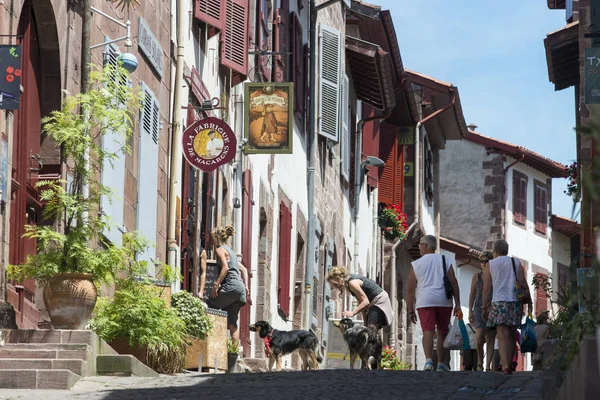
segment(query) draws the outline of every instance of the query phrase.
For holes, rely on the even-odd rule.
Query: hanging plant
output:
[[[568,172],[567,180],[568,178],[567,189],[563,192],[571,197],[579,193],[578,180],[578,167],[577,162],[573,162],[572,164],[567,166],[567,174]]]
[[[406,214],[402,210],[402,206],[401,202],[396,204],[387,206],[380,211],[378,219],[379,225],[383,230],[383,235],[389,240],[399,239],[400,241],[404,241],[408,237],[406,233],[408,229],[407,218]]]

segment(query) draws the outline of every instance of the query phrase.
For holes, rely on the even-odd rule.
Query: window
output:
[[[535,213],[534,217],[535,227],[535,231],[545,235],[547,230],[548,212],[548,190],[547,186],[535,180],[534,185],[535,191],[534,195]]]
[[[242,75],[247,75],[248,45],[248,6],[249,0],[226,0],[224,6],[221,11],[221,18],[224,23],[223,29],[224,31],[221,36],[221,61],[223,65]]]
[[[536,288],[535,291],[535,316],[539,315],[542,311],[544,311],[548,310],[548,300],[546,296],[546,292],[542,289],[540,288]],[[544,274],[540,273],[535,274],[539,277],[544,278]]]
[[[152,243],[156,242],[157,232],[158,186],[158,175],[159,153],[158,144],[160,127],[160,106],[156,97],[149,87],[142,82],[141,86],[143,97],[143,107],[141,111],[140,122],[139,156],[138,167],[138,193],[137,216],[137,229]],[[152,246],[139,255],[138,259],[150,262],[148,267],[149,271],[153,275],[154,266],[152,262],[156,257],[156,249]]]
[[[379,202],[390,205],[402,202],[403,190],[404,185],[403,180],[403,146],[399,145],[398,140],[398,129],[395,125],[381,124],[379,128],[380,129],[379,142],[379,156],[385,163],[384,167],[379,169],[380,172],[378,185],[379,195]]]
[[[513,169],[513,218],[514,222],[518,224],[525,225],[527,218],[527,188],[528,180],[527,176]]]
[[[290,69],[289,62],[290,56],[284,53],[290,52],[290,21],[289,0],[281,0],[279,8],[275,10],[274,21],[273,50],[274,52],[283,53],[275,56],[274,69],[274,81],[279,82],[287,82],[289,79],[289,73]],[[267,2],[263,0],[263,4]]]
[[[559,263],[557,264],[558,274],[558,294],[560,294],[569,290],[570,281],[569,274],[569,267],[566,265]]]
[[[291,212],[284,202],[280,202],[279,234],[279,265],[278,270],[279,274],[278,279],[278,306],[280,311],[287,321],[290,311],[290,291],[291,245],[292,217]]]
[[[319,134],[335,142],[339,141],[339,132],[341,127],[339,109],[341,82],[341,53],[342,39],[340,31],[334,29],[325,25],[321,25],[320,32],[319,59],[319,91],[318,130]]]

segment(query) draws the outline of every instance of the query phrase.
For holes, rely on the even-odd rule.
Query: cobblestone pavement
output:
[[[378,371],[356,370],[322,370],[320,371],[214,375],[193,373],[153,378],[118,377],[88,377],[78,382],[71,391],[55,391],[0,389],[0,399],[34,399],[47,400],[70,399],[104,399],[109,400],[150,399],[168,400],[217,398],[221,400],[230,399],[258,399],[262,400],[277,399],[408,399],[412,400],[439,399],[463,400],[482,399],[502,400],[507,399],[542,399],[542,376],[536,372],[517,373],[509,377],[498,373],[465,372]]]

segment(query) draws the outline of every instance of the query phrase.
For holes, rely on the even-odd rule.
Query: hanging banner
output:
[[[183,147],[184,155],[188,162],[195,168],[207,172],[215,170],[218,166],[223,165],[234,159],[235,156],[237,143],[235,135],[227,123],[218,118],[210,117],[195,122],[188,127],[183,134]]]
[[[600,47],[585,48],[584,71],[584,96],[586,104],[600,104]]]
[[[245,83],[245,131],[244,136],[247,141],[243,151],[250,154],[291,154],[293,150],[293,123],[294,119],[293,100],[293,83],[278,83],[267,82],[263,83]]]
[[[13,45],[0,45],[0,109],[14,110],[19,108],[21,79],[22,72],[21,67],[21,46]]]

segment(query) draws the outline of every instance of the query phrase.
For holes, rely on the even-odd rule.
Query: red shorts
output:
[[[423,331],[435,331],[437,326],[437,332],[443,335],[449,334],[449,325],[453,310],[453,307],[425,307],[417,309],[419,316],[420,323]]]

